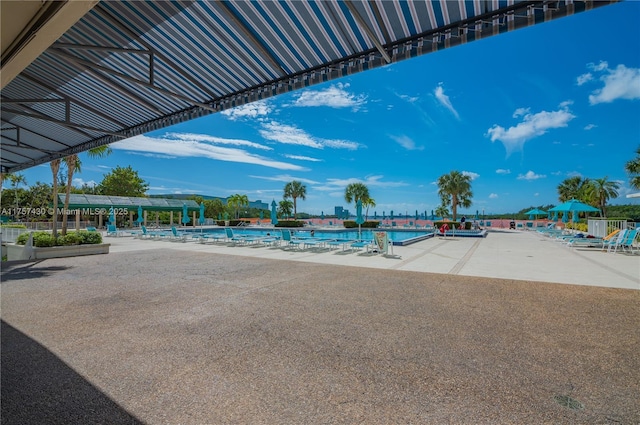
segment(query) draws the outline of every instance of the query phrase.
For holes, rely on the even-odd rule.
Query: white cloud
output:
[[[550,129],[566,127],[571,120],[576,117],[568,109],[566,102],[562,102],[564,106],[555,111],[544,111],[534,114],[526,112],[521,122],[507,129],[496,124],[486,132],[488,137],[489,135],[492,142],[498,141],[502,142],[506,150],[508,157],[512,152],[521,151],[527,141],[535,137],[543,135]]]
[[[496,172],[498,174],[509,174],[512,172],[508,169],[497,169]]]
[[[530,108],[517,108],[513,115],[513,118],[517,118],[521,116],[523,116],[529,113],[530,112]]]
[[[198,157],[224,161],[261,165],[267,167],[286,170],[304,170],[304,168],[293,164],[274,160],[250,153],[243,149],[223,147],[214,144],[192,139],[186,140],[178,139],[158,138],[141,135],[111,144],[112,149],[124,150],[131,152],[137,152],[168,155],[176,157]]]
[[[397,143],[404,148],[408,150],[422,150],[425,148],[422,146],[416,146],[415,142],[410,138],[409,137],[404,135],[400,136],[395,136],[391,135],[390,138],[392,139]]]
[[[318,107],[323,106],[335,108],[352,108],[355,112],[366,103],[366,96],[362,95],[357,95],[349,93],[346,89],[350,85],[339,83],[322,90],[304,90],[291,105],[301,107]]]
[[[590,73],[586,73],[577,77],[577,85],[580,86],[592,80],[593,80],[593,75]]]
[[[334,192],[346,188],[349,184],[356,183],[363,183],[370,188],[389,188],[407,186],[409,183],[399,182],[383,181],[383,175],[374,175],[370,176],[366,176],[364,179],[356,178],[341,179],[337,178],[327,178],[325,185],[313,187],[316,190]],[[342,196],[344,196],[344,191],[342,191]]]
[[[435,96],[440,103],[444,106],[458,119],[460,119],[458,112],[454,108],[448,96],[444,94],[444,89],[442,83],[441,83],[435,88],[434,92]]]
[[[220,114],[225,116],[232,120],[236,120],[246,118],[252,118],[252,119],[264,116],[271,112],[272,108],[270,104],[265,100],[259,100],[246,104],[242,105],[220,112]]]
[[[489,196],[490,199],[495,199],[499,197],[498,194],[494,193],[491,193]]]
[[[360,146],[358,143],[350,141],[337,139],[324,139],[315,137],[309,134],[305,131],[297,127],[272,121],[268,123],[263,123],[263,128],[259,131],[262,137],[279,143],[304,146],[320,149],[325,147],[342,149],[355,150]]]
[[[602,103],[610,103],[619,99],[635,100],[640,99],[640,68],[628,68],[624,65],[620,64],[614,69],[609,69],[607,62],[602,62],[596,66],[592,66],[595,71],[603,73],[598,80],[605,84],[603,87],[595,90],[589,96],[589,101],[591,105]]]
[[[256,143],[240,139],[228,139],[201,134],[187,133],[167,133],[165,137],[178,140],[194,142],[203,142],[217,144],[224,144],[229,145],[250,147],[252,148],[264,150],[273,150],[271,147]]]
[[[320,159],[306,156],[296,155],[285,154],[284,156],[291,159],[301,160],[305,161],[316,162],[321,162],[324,160]]]
[[[525,174],[519,174],[517,178],[519,180],[536,180],[542,178],[546,178],[546,175],[540,175],[530,170]]]
[[[81,178],[77,177],[73,179],[73,183],[76,187],[80,187],[84,185],[88,187],[97,187],[97,183],[93,180],[85,181]]]
[[[596,65],[596,64],[591,63],[586,66],[596,72],[602,71],[608,69],[608,62],[604,61],[600,61],[600,63]]]
[[[468,171],[462,171],[461,174],[464,175],[465,175],[470,177],[472,181],[478,178],[479,178],[480,175],[476,173]]]
[[[287,175],[268,176],[264,176],[250,175],[249,177],[266,180],[272,181],[285,182],[290,182],[296,180],[306,184],[310,184],[312,185],[319,184],[319,182],[313,180],[297,177],[292,176],[287,174]]]
[[[402,95],[398,95],[400,98],[410,103],[413,103],[419,100],[419,97],[406,95],[400,94]]]
[[[595,124],[589,124],[584,127],[584,130],[588,130],[587,131],[597,127]]]

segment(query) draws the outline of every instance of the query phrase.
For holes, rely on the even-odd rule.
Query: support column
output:
[[[81,210],[79,208],[75,211],[77,211],[76,216],[76,233],[79,229],[80,231],[80,212]]]
[[[143,211],[143,217],[144,225],[147,226],[148,211]]]
[[[196,211],[192,212],[193,217],[192,226],[195,227],[196,225],[196,212],[194,212]]]
[[[173,225],[174,217],[174,212],[172,211],[170,211],[170,223],[171,227]]]

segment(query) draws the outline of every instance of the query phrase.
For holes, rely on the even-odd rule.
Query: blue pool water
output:
[[[429,230],[416,231],[406,230],[385,230],[377,229],[374,231],[385,231],[394,245],[407,245],[433,236],[433,232]],[[363,229],[361,233],[361,238],[358,237],[358,230],[333,229],[314,229],[315,233],[314,237],[319,238],[345,239],[354,240],[360,239],[365,240],[373,240],[373,232],[369,229]],[[267,228],[263,229],[249,228],[233,228],[234,235],[266,236],[267,234],[280,236],[281,233],[279,228]],[[293,230],[295,237],[311,237],[311,229],[306,229]],[[225,234],[224,228],[215,228],[213,229],[204,229],[202,233],[217,234]],[[199,233],[200,229],[192,230],[193,233]]]

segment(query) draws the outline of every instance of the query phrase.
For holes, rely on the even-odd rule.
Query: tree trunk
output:
[[[65,198],[64,209],[62,217],[62,227],[61,234],[64,236],[67,232],[67,212],[69,207],[70,197],[70,193],[73,175],[75,170],[77,158],[73,155],[67,158],[67,168],[68,166],[67,175],[67,185],[66,189]]]
[[[53,186],[52,190],[53,194],[53,207],[54,211],[53,214],[52,233],[54,238],[57,238],[57,222],[58,214],[57,216],[58,204],[58,174],[60,166],[60,159],[55,160],[51,161],[50,165],[53,176]]]

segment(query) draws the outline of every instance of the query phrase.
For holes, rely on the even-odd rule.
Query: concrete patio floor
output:
[[[491,233],[486,239],[429,240],[405,247],[394,247],[394,257],[338,252],[298,252],[278,249],[112,238],[111,254],[2,265],[1,279],[2,335],[2,424],[102,423],[107,424],[388,424],[639,423],[638,396],[640,389],[638,256],[569,249],[530,233]]]

